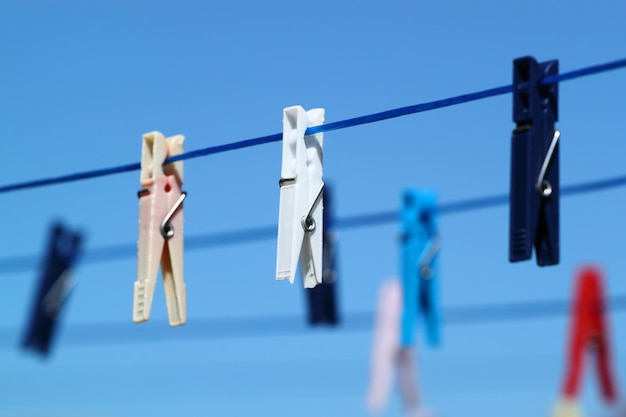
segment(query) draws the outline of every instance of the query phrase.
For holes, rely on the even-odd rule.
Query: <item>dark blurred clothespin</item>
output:
[[[605,314],[605,299],[602,272],[594,266],[583,266],[578,272],[573,297],[571,315],[570,335],[567,347],[568,352],[566,362],[565,376],[560,398],[555,409],[554,417],[579,416],[578,399],[583,372],[585,355],[590,352],[596,365],[601,393],[607,403],[612,404],[617,400],[618,392],[617,386],[613,373],[612,359],[610,346],[608,320]]]
[[[70,276],[71,271],[80,254],[82,239],[81,235],[66,228],[61,223],[57,223],[52,226],[45,260],[43,264],[43,269],[36,293],[27,330],[22,344],[25,349],[30,349],[45,356],[49,353],[61,310],[74,284]]]
[[[429,344],[433,346],[438,345],[440,341],[440,316],[437,286],[438,276],[438,261],[441,244],[438,233],[437,204],[436,193],[432,190],[425,190],[409,189],[404,192],[401,219],[401,270],[403,290],[403,308],[401,343],[404,347],[412,345],[415,341],[417,316],[421,313],[424,318],[425,331]]]
[[[322,283],[312,288],[305,289],[307,299],[309,324],[315,325],[320,323],[332,325],[336,325],[339,321],[338,304],[336,292],[337,267],[336,263],[337,249],[337,238],[333,223],[332,200],[332,195],[329,184],[326,183],[323,190],[323,199],[324,203],[323,214],[323,247],[322,270]]]
[[[536,252],[537,264],[542,266],[559,264],[559,144],[560,132],[555,129],[555,123],[558,119],[558,83],[543,84],[542,80],[547,77],[558,75],[558,60],[553,60],[538,64],[532,56],[513,60],[513,118],[516,124],[512,137],[510,212],[509,257],[511,263],[530,259],[533,245]]]

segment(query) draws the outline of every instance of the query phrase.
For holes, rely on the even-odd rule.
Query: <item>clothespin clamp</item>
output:
[[[538,64],[533,57],[525,57],[514,60],[513,83],[513,118],[517,125],[512,134],[509,253],[510,263],[531,259],[533,244],[536,252],[537,264],[543,266],[559,264],[559,198],[560,192],[559,169],[559,144],[560,132],[555,129],[555,123],[558,119],[558,83],[542,84],[542,80],[546,77],[558,75],[558,60]]]
[[[438,265],[438,256],[441,246],[438,233],[436,195],[433,190],[426,190],[408,189],[403,196],[403,205],[401,217],[401,265],[404,302],[404,310],[402,318],[402,327],[401,344],[406,347],[412,345],[415,341],[417,316],[419,311],[423,315],[428,343],[434,347],[440,343],[440,317],[437,293]]]
[[[322,283],[313,288],[306,288],[308,307],[308,320],[311,325],[315,325],[321,323],[332,325],[338,324],[339,320],[336,290],[337,269],[336,265],[337,249],[337,240],[335,231],[333,225],[330,187],[326,184],[323,191],[323,199],[324,203],[323,212],[323,238]]]
[[[277,281],[287,279],[293,284],[298,261],[300,261],[305,288],[312,288],[322,282],[323,229],[323,201],[322,194],[324,187],[322,179],[323,132],[305,136],[306,128],[321,125],[324,120],[324,109],[313,109],[306,112],[299,105],[283,109],[283,149],[281,178],[279,182],[280,190],[280,198],[277,249],[276,276]]]
[[[183,181],[183,160],[163,165],[167,157],[183,154],[184,135],[177,135],[166,139],[160,132],[152,132],[143,135],[141,170],[141,189],[138,193],[139,201],[139,227],[137,280],[134,285],[133,320],[136,324],[149,320],[155,287],[159,262],[161,266],[170,326],[180,326],[186,323],[186,288],[183,277],[183,201],[187,194],[181,190]]]
[[[73,266],[79,257],[82,240],[81,234],[72,231],[57,223],[52,226],[46,259],[43,265],[42,275],[39,283],[27,332],[23,341],[24,348],[33,350],[43,355],[47,355],[50,350],[52,341],[56,328],[61,309],[75,284],[70,275]]]
[[[592,352],[595,359],[601,392],[606,402],[613,405],[616,401],[618,394],[617,386],[612,371],[608,324],[605,315],[605,304],[602,273],[598,268],[591,266],[584,266],[578,273],[572,306],[570,334],[565,378],[560,398],[554,412],[554,417],[567,417],[580,416],[581,414],[578,404],[578,395],[584,367],[585,352]]]
[[[383,283],[380,290],[375,322],[374,335],[371,362],[371,375],[367,398],[367,406],[371,412],[381,412],[387,403],[393,381],[394,373],[397,369],[399,386],[404,407],[408,416],[425,417],[431,414],[420,405],[417,380],[415,372],[415,346],[403,347],[400,343],[400,328],[403,305],[403,297],[401,283],[396,279],[392,279]]]

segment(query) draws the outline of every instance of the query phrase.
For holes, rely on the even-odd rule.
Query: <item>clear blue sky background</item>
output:
[[[558,58],[563,72],[626,56],[625,6],[619,1],[389,1],[385,2],[191,1],[105,1],[24,2],[0,1],[0,133],[1,147],[0,184],[140,161],[141,134],[157,129],[167,135],[184,134],[186,151],[279,132],[284,106],[325,107],[328,122],[512,83],[512,59],[531,54],[541,61]],[[301,334],[259,337],[211,338],[211,334],[185,337],[201,319],[281,315],[306,316],[302,286],[274,281],[275,239],[253,243],[185,252],[188,311],[187,329],[169,329],[161,282],[157,287],[150,323],[134,326],[130,318],[137,259],[132,256],[111,263],[81,263],[74,275],[80,281],[69,302],[54,354],[47,362],[17,349],[38,274],[37,264],[21,272],[3,272],[0,293],[0,415],[17,417],[254,416],[365,416],[364,397],[368,379],[371,331],[313,330]],[[509,191],[510,134],[513,127],[510,94],[472,103],[325,134],[325,177],[335,185],[337,217],[397,209],[404,187],[436,187],[442,203]],[[508,263],[508,210],[507,206],[442,217],[441,304],[446,307],[569,298],[573,272],[580,262],[593,261],[604,265],[611,294],[626,294],[625,189],[614,190],[562,199],[562,264],[540,270],[534,262]],[[420,343],[419,374],[425,404],[444,417],[547,417],[560,389],[567,321],[563,318],[443,327],[444,346],[435,351]],[[132,244],[137,238],[139,172],[0,195],[3,219],[0,258],[42,254],[50,222],[57,217],[87,233],[87,249],[116,244]],[[266,145],[185,162],[185,236],[272,225],[278,220],[281,143]],[[621,70],[561,84],[560,112],[562,185],[626,174],[624,130],[626,71]],[[398,272],[397,224],[341,231],[339,264],[341,312],[373,311],[380,282]],[[118,332],[152,331],[160,337],[152,343],[114,343],[80,346],[68,337],[77,324],[117,323]],[[618,380],[626,378],[626,321],[623,313],[611,317]],[[605,415],[596,395],[595,378],[586,379],[584,404],[588,415]],[[403,415],[396,394],[385,415]]]

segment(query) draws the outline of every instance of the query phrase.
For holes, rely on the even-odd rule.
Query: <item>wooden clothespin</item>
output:
[[[554,412],[554,417],[572,417],[581,415],[578,403],[579,390],[583,374],[585,354],[589,352],[596,366],[600,389],[602,395],[607,404],[613,404],[617,400],[618,394],[617,385],[612,372],[612,359],[610,347],[608,320],[605,314],[605,298],[602,271],[596,267],[587,265],[580,268],[577,275],[572,304],[571,315],[570,335],[567,347],[568,351],[564,381],[560,397]]]
[[[165,139],[161,132],[153,132],[143,135],[141,167],[141,189],[138,193],[139,199],[139,229],[137,278],[134,285],[133,322],[138,323],[149,320],[159,264],[161,266],[170,326],[180,326],[186,323],[186,288],[183,277],[183,201],[187,194],[182,191],[183,175],[183,162],[179,161],[163,165],[167,157],[182,154],[183,148],[184,136],[178,135]]]

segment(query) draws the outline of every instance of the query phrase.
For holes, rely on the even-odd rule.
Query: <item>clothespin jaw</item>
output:
[[[614,403],[617,399],[617,386],[612,371],[612,358],[610,349],[609,332],[605,311],[605,298],[603,286],[603,274],[599,268],[592,266],[584,266],[578,272],[576,282],[571,314],[572,319],[571,324],[565,378],[560,401],[564,403],[576,403],[578,396],[584,367],[585,353],[590,352],[594,354],[601,393],[607,403]]]
[[[141,189],[138,194],[139,198],[139,229],[137,278],[134,285],[133,322],[138,323],[149,320],[159,264],[161,266],[170,326],[178,326],[186,323],[186,288],[183,276],[183,212],[182,203],[186,195],[182,190],[183,176],[183,162],[179,161],[162,166],[167,157],[183,154],[184,135],[177,135],[166,139],[160,132],[152,132],[143,135],[141,170]]]
[[[329,185],[326,182],[323,192],[323,199],[324,203],[323,214],[323,238],[322,283],[313,288],[305,289],[308,306],[308,320],[311,325],[321,324],[336,325],[339,321],[339,315],[338,311],[336,290],[337,270],[336,262],[337,250],[337,240],[332,217],[332,196]]]
[[[322,193],[324,186],[322,179],[323,133],[304,136],[307,128],[323,124],[324,118],[324,109],[313,109],[306,112],[299,105],[283,109],[283,150],[280,189],[279,222],[278,226],[276,280],[287,279],[293,284],[299,259],[303,275],[305,288],[313,288],[322,281],[323,225],[323,200]]]
[[[438,234],[437,203],[436,193],[432,190],[409,189],[404,192],[402,199],[401,230],[401,267],[404,303],[401,340],[402,347],[414,344],[416,336],[416,323],[419,311],[424,318],[426,336],[430,346],[437,346],[440,341],[440,316],[438,298],[438,256],[440,248],[440,239]]]
[[[513,131],[512,137],[509,252],[510,262],[516,262],[530,259],[533,245],[536,253],[537,264],[543,266],[559,264],[559,198],[560,192],[559,169],[559,143],[560,132],[555,129],[555,123],[558,119],[558,83],[544,85],[540,83],[545,77],[558,75],[558,60],[537,63],[531,56],[513,60],[513,117],[516,127]]]
[[[57,223],[52,226],[48,245],[48,249],[37,291],[35,297],[28,327],[23,343],[24,348],[33,350],[45,356],[49,353],[61,310],[66,301],[70,291],[74,284],[70,276],[71,270],[78,258],[81,250],[82,238],[80,233],[74,232]]]

